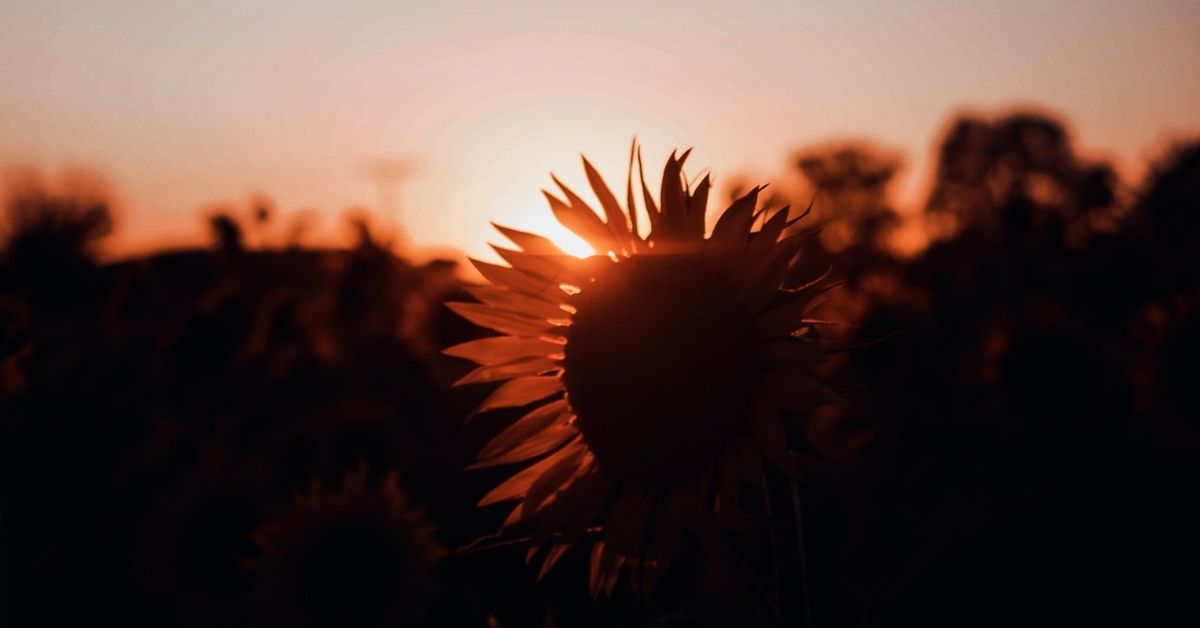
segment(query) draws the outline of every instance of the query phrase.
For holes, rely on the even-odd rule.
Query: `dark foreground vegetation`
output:
[[[540,584],[520,543],[456,552],[496,530],[504,512],[473,506],[504,471],[465,471],[481,445],[517,415],[500,412],[464,421],[488,390],[449,387],[470,367],[438,350],[486,334],[441,307],[447,299],[467,300],[452,262],[410,263],[376,242],[363,224],[357,246],[343,250],[245,248],[238,221],[226,214],[212,219],[213,246],[106,264],[96,263],[96,246],[113,227],[104,199],[34,187],[11,190],[0,270],[0,624],[13,626],[418,625],[756,625],[754,586],[734,574],[709,574],[686,555],[677,562],[654,599],[642,604],[621,587],[611,600],[588,597],[585,549],[571,553]],[[830,294],[824,317],[847,322],[825,367],[842,394],[789,436],[813,461],[804,495],[804,561],[780,549],[779,596],[796,626],[938,626],[1195,625],[1200,619],[1200,403],[1196,357],[1200,347],[1200,143],[1180,144],[1160,157],[1143,182],[1122,182],[1108,165],[1079,158],[1061,124],[1040,114],[1015,114],[993,119],[959,118],[942,139],[922,219],[935,236],[920,253],[899,256],[891,245],[901,224],[888,195],[898,159],[868,144],[831,145],[796,153],[794,186],[777,186],[784,201],[803,208],[816,193],[810,223],[824,227],[793,268],[799,278],[830,269],[845,285]]]

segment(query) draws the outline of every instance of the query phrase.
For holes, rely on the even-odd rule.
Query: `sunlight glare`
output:
[[[554,217],[548,208],[541,207],[523,214],[519,223],[512,225],[516,228],[543,236],[550,240],[557,246],[568,254],[582,259],[596,254],[596,250],[584,240],[561,225]]]

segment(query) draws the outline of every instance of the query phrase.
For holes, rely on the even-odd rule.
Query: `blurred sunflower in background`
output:
[[[420,619],[429,597],[438,591],[432,572],[447,552],[434,539],[432,526],[424,521],[422,512],[409,506],[394,471],[385,475],[372,488],[365,465],[345,474],[339,487],[331,490],[315,480],[307,493],[297,497],[290,510],[261,526],[251,535],[260,555],[242,562],[255,579],[251,598],[257,608],[258,626],[393,626]]]
[[[788,269],[810,231],[793,230],[788,208],[759,210],[757,186],[722,211],[706,237],[706,206],[712,183],[709,175],[690,186],[682,170],[688,152],[667,159],[657,202],[647,187],[639,153],[637,159],[646,226],[643,230],[634,197],[634,154],[631,150],[624,208],[585,157],[582,166],[603,211],[603,218],[555,178],[564,198],[544,192],[557,219],[592,245],[599,254],[582,260],[567,254],[542,236],[496,226],[519,250],[494,247],[509,267],[471,260],[491,285],[469,290],[480,302],[447,304],[470,321],[504,334],[457,345],[444,352],[479,364],[457,384],[503,382],[477,410],[537,405],[483,447],[474,468],[521,463],[529,465],[483,497],[479,505],[518,500],[503,529],[532,528],[530,559],[544,551],[540,578],[572,545],[595,533],[590,560],[590,593],[611,593],[624,567],[636,595],[649,597],[684,538],[694,537],[707,552],[715,547],[718,516],[736,509],[744,487],[762,482],[764,460],[796,479],[801,472],[788,446],[782,411],[805,413],[828,394],[812,371],[826,352],[808,313],[827,284],[821,279],[797,286],[785,286]]]

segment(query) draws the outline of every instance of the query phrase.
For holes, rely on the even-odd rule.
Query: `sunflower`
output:
[[[242,562],[256,580],[252,595],[260,626],[394,626],[421,616],[423,603],[437,590],[431,573],[446,553],[434,539],[432,526],[425,522],[421,511],[411,508],[399,486],[396,472],[387,473],[372,489],[365,465],[344,474],[340,487],[331,490],[315,480],[306,494],[297,497],[291,509],[279,518],[263,524],[251,535],[261,555]]]
[[[825,353],[808,314],[825,281],[785,288],[787,271],[809,231],[793,230],[788,208],[758,210],[758,186],[730,204],[706,236],[706,205],[711,186],[709,175],[689,186],[682,171],[688,152],[667,159],[657,203],[649,190],[638,154],[640,188],[648,229],[641,229],[635,201],[631,150],[624,208],[587,159],[582,159],[586,176],[603,210],[603,218],[555,177],[564,198],[543,191],[556,218],[601,253],[583,260],[566,254],[544,237],[496,225],[520,250],[494,247],[510,267],[471,260],[490,285],[469,289],[479,303],[448,303],[448,307],[473,322],[504,334],[460,344],[444,352],[479,364],[457,384],[505,382],[481,403],[477,412],[537,404],[484,447],[474,468],[526,462],[527,466],[484,496],[479,505],[518,500],[502,527],[533,529],[530,558],[544,551],[540,577],[575,543],[594,536],[590,562],[590,590],[610,594],[625,566],[636,595],[650,595],[682,541],[690,535],[711,549],[719,514],[736,509],[743,489],[761,482],[764,458],[785,474],[800,477],[797,461],[787,445],[782,411],[805,413],[826,393],[811,370]]]

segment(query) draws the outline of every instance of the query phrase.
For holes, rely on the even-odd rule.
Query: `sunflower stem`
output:
[[[755,576],[752,570],[734,549],[722,543],[721,552],[723,557],[734,567],[734,571],[739,575],[752,594],[755,602],[755,610],[762,624],[769,627],[777,625],[778,621],[777,610],[773,605],[769,595],[759,578]]]
[[[803,507],[797,482],[793,480],[790,483],[796,539],[799,554],[799,558],[802,599],[804,610],[805,628],[813,628],[808,581],[807,556],[805,540]]]
[[[778,542],[776,534],[776,526],[768,475],[764,469],[762,476],[763,498],[767,518],[772,569],[772,581],[773,585],[772,598],[773,611],[776,616],[781,615],[782,607],[780,580],[780,564]]]

